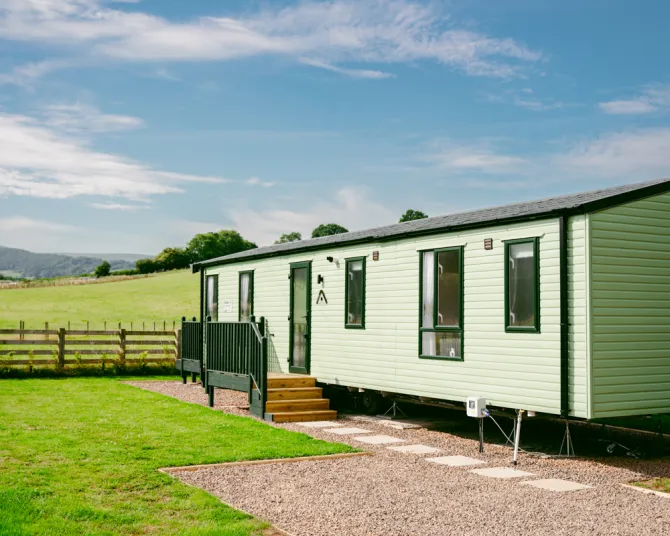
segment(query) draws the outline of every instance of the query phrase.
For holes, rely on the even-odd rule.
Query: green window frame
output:
[[[249,322],[254,313],[254,270],[248,270],[239,272],[238,279],[238,322]],[[248,307],[244,307],[249,311],[248,315],[243,315],[243,278],[248,277],[248,286],[247,293]]]
[[[419,258],[419,358],[458,361],[464,361],[464,246],[453,247],[419,251]],[[439,262],[441,253],[457,253],[457,260],[458,274],[457,279],[458,287],[456,323],[446,325],[439,321],[441,316],[439,311],[441,266]],[[432,256],[431,262],[432,269],[426,270],[426,257]],[[430,282],[426,282],[426,275],[431,278]],[[424,303],[424,298],[429,298],[428,303]]]
[[[345,293],[344,316],[345,329],[365,329],[366,297],[366,257],[354,257],[345,260]],[[350,265],[361,262],[361,274],[362,278],[361,283],[360,318],[360,322],[350,322],[351,316],[351,301],[350,290],[353,288],[350,284]]]
[[[540,258],[539,237],[508,240],[504,242],[504,259],[505,265],[504,274],[505,286],[504,284],[505,331],[512,333],[516,332],[521,333],[540,333]],[[519,273],[511,270],[511,264],[514,260],[510,250],[517,246],[526,244],[532,244],[533,261],[530,265],[533,270],[531,286],[532,291],[532,295],[529,301],[532,308],[533,317],[530,322],[521,322],[516,320],[515,317],[518,311],[514,312],[511,310],[516,300],[516,296],[512,299],[512,291],[516,292],[519,287],[518,280],[511,284],[510,278]]]

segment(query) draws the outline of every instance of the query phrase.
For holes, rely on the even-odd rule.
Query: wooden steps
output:
[[[337,419],[337,412],[329,409],[329,400],[322,397],[322,389],[316,386],[316,378],[309,376],[288,374],[268,373],[268,380],[267,399],[266,406],[266,415],[276,422],[304,422],[309,421],[332,420]]]

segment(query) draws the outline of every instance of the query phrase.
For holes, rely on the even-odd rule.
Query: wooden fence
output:
[[[49,365],[62,367],[72,364],[102,364],[115,362],[122,365],[128,362],[163,363],[178,360],[180,329],[147,331],[141,330],[69,330],[61,328],[56,330],[0,329],[0,357],[4,366],[16,366],[21,365],[40,366]],[[51,359],[35,359],[36,356],[50,356]],[[16,359],[16,356],[28,356],[28,359]],[[96,358],[85,358],[81,356],[101,356]],[[147,357],[151,355],[160,357]]]

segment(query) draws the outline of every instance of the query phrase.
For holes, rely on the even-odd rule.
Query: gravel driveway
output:
[[[663,460],[647,461],[609,458],[605,460],[555,459],[521,455],[519,469],[532,473],[531,477],[502,480],[471,473],[471,467],[450,467],[428,462],[426,458],[460,454],[487,462],[476,467],[510,467],[511,449],[487,443],[485,454],[479,454],[476,441],[450,434],[421,428],[398,430],[377,422],[362,421],[351,417],[338,420],[341,424],[368,429],[370,433],[395,437],[405,441],[391,446],[420,444],[442,449],[439,453],[419,455],[389,450],[386,445],[369,445],[356,440],[354,436],[340,436],[323,429],[310,429],[294,424],[272,425],[374,451],[374,455],[323,461],[209,468],[174,474],[185,482],[205,489],[226,503],[266,520],[296,536],[507,535],[670,535],[670,500],[625,488],[619,484],[634,480],[670,474],[670,462]],[[186,401],[206,405],[206,397],[199,386],[171,381],[127,383]],[[246,416],[246,393],[219,390],[216,397],[217,409]],[[563,479],[594,487],[577,491],[553,492],[525,485],[520,482],[548,478]]]

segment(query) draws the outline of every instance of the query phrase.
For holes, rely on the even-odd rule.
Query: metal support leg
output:
[[[187,383],[187,377],[186,373],[182,372],[182,383],[185,384]]]
[[[402,415],[406,417],[406,415],[402,410],[397,404],[395,400],[394,399],[392,405],[384,414],[384,416],[387,416],[389,412],[393,412],[391,417],[392,419],[396,418],[398,412],[402,414]]]
[[[569,426],[569,421],[567,420],[565,421],[566,427],[564,436],[559,452],[560,457],[563,453],[564,444],[566,448],[566,456],[571,457],[575,455],[575,453],[571,437]]]
[[[484,420],[483,418],[479,418],[479,451],[480,453],[484,453]]]
[[[518,465],[517,464],[518,458],[518,453],[520,440],[520,436],[522,419],[523,410],[518,410],[517,423],[515,431],[514,453],[513,462],[514,466]]]
[[[192,371],[191,376],[192,383],[195,383],[197,378],[197,375],[194,371],[193,373]]]
[[[209,386],[208,389],[208,399],[209,407],[214,407],[214,388],[213,386]]]

